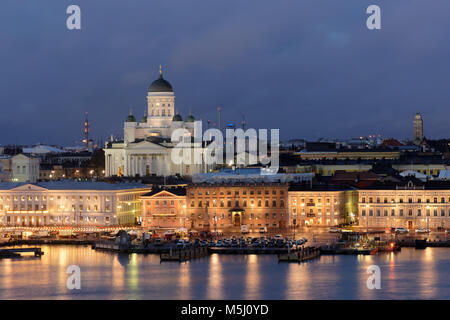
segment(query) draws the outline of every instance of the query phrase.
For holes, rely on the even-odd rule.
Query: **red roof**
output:
[[[389,139],[385,139],[380,146],[382,147],[403,146],[403,144],[397,140],[395,139],[391,138]]]

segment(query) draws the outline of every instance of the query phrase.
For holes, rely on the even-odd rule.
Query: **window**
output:
[[[417,216],[421,216],[421,209],[418,209],[417,214]]]

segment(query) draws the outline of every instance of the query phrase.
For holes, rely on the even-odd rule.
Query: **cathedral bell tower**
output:
[[[162,68],[160,65],[159,74],[159,78],[152,82],[148,90],[147,100],[148,104],[148,110],[147,123],[153,127],[170,127],[174,114],[175,107],[174,102],[175,98],[172,86],[168,81],[163,78]]]

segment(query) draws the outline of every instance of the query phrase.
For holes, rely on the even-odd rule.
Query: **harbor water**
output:
[[[323,255],[310,261],[301,263],[278,263],[277,255],[222,255],[216,254],[186,262],[161,262],[158,254],[121,254],[95,251],[88,246],[44,246],[40,246],[45,253],[41,258],[27,256],[17,259],[0,259],[0,299],[292,299],[450,299],[450,248],[428,248],[424,250],[417,250],[413,248],[404,248],[399,253],[382,253],[370,256]],[[69,265],[78,265],[81,271],[81,289],[68,289],[66,283],[69,276],[66,272]],[[371,275],[367,271],[370,265],[378,265],[381,272],[381,289],[368,289],[367,280]]]

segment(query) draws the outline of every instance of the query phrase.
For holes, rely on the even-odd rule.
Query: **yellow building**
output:
[[[400,151],[396,150],[349,150],[341,151],[337,150],[335,151],[301,151],[294,154],[298,155],[302,160],[331,160],[335,159],[340,160],[347,160],[345,159],[354,160],[380,160],[382,159],[395,160],[400,158]]]
[[[301,190],[301,188],[297,189],[295,186],[291,186],[289,190],[288,201],[289,201],[290,219],[290,225],[294,227],[299,226],[333,226],[341,224],[345,221],[345,207],[346,191],[341,190],[337,191],[329,190]]]

